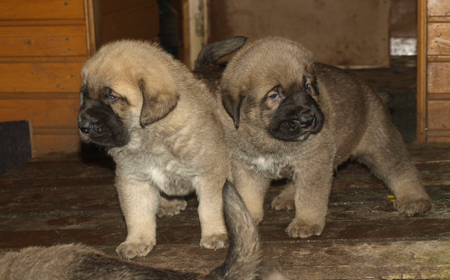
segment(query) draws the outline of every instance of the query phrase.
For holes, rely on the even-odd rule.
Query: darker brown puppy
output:
[[[386,106],[379,95],[355,75],[334,67],[315,62],[311,53],[299,44],[283,38],[268,38],[257,41],[240,50],[231,60],[224,72],[220,82],[219,89],[225,110],[219,112],[225,132],[225,138],[232,155],[232,172],[234,182],[256,222],[261,222],[263,218],[263,199],[272,179],[288,178],[290,182],[287,187],[271,204],[274,209],[293,209],[295,204],[296,216],[286,230],[289,235],[295,237],[307,237],[313,235],[320,235],[324,227],[334,168],[349,158],[354,158],[367,165],[375,175],[382,179],[396,197],[395,206],[402,214],[412,215],[427,211],[431,206],[430,200],[421,182],[418,171],[410,160],[400,134],[392,123]]]

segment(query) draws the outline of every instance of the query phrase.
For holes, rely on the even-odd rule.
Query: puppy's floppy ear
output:
[[[179,96],[175,88],[157,89],[150,89],[148,84],[143,80],[145,79],[140,79],[138,83],[143,96],[143,103],[140,118],[140,124],[142,128],[157,121],[163,118],[169,114],[173,110],[177,104]]]
[[[228,114],[233,120],[234,124],[237,130],[239,128],[240,114],[241,105],[246,93],[246,89],[247,88],[243,87],[236,93],[231,90],[227,88],[223,89],[222,92],[222,103],[225,109]]]

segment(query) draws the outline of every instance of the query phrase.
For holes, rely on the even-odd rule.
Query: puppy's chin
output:
[[[127,145],[129,138],[126,133],[114,133],[110,129],[105,128],[106,131],[102,131],[99,133],[92,130],[87,133],[83,132],[80,130],[78,131],[81,140],[86,143],[90,143],[107,148],[121,147]]]
[[[310,131],[303,131],[299,133],[283,133],[278,131],[278,132],[273,131],[269,131],[270,135],[274,138],[278,140],[290,142],[303,141],[307,140],[310,137],[311,133]]]
[[[315,118],[311,126],[306,128],[303,128],[299,121],[295,120],[286,120],[278,122],[276,125],[273,123],[268,127],[268,131],[271,136],[276,139],[283,141],[304,141],[308,139],[311,134],[315,134],[319,132],[322,128],[323,124],[322,122],[322,118],[318,117],[320,118]]]

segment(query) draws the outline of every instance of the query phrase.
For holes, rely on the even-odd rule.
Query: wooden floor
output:
[[[433,201],[433,211],[418,217],[402,217],[394,209],[389,198],[390,192],[363,167],[355,163],[351,163],[339,169],[336,175],[330,200],[326,226],[321,236],[304,239],[289,238],[284,231],[294,214],[269,210],[269,202],[280,190],[279,186],[273,185],[266,201],[266,216],[260,227],[260,235],[263,242],[263,257],[264,267],[275,267],[294,279],[450,279],[450,145],[409,145],[409,150],[412,158],[422,175],[424,183]],[[91,245],[113,255],[115,248],[126,238],[126,230],[114,185],[114,164],[107,158],[82,159],[78,154],[35,159],[0,176],[0,254],[32,245],[49,245],[75,242]],[[147,258],[135,260],[157,267],[198,272],[207,272],[224,261],[226,250],[213,251],[199,248],[200,230],[197,214],[197,201],[193,197],[188,200],[188,208],[176,217],[158,219],[157,245]]]

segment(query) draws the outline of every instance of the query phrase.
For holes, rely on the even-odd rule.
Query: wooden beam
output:
[[[427,0],[418,0],[418,25],[417,32],[418,30],[417,61],[417,141],[420,143],[427,143],[426,132],[426,124],[427,108],[426,104],[427,100],[426,92],[427,80],[427,52],[426,54],[427,46]]]

